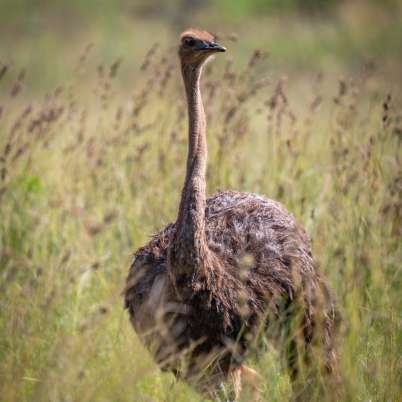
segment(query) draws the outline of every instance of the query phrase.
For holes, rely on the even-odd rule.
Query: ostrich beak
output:
[[[197,50],[213,52],[225,52],[226,50],[226,48],[217,43],[213,42],[201,42],[196,48]]]

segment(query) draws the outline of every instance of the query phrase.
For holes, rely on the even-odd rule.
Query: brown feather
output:
[[[151,306],[147,314],[162,317],[159,322],[152,318],[143,340],[149,345],[148,334],[157,334],[158,351],[169,350],[167,354],[156,355],[157,360],[163,367],[176,371],[180,371],[182,351],[187,350],[190,369],[181,375],[189,379],[198,374],[202,366],[198,361],[212,360],[212,378],[220,373],[225,377],[232,370],[240,365],[250,350],[255,348],[258,332],[262,325],[266,334],[284,331],[293,304],[298,303],[300,330],[294,330],[303,334],[303,341],[307,346],[317,341],[323,345],[326,355],[325,364],[328,370],[336,369],[336,355],[333,342],[337,314],[333,300],[312,259],[310,242],[305,232],[297,225],[293,216],[279,203],[254,194],[234,192],[220,192],[207,200],[206,215],[206,233],[208,246],[213,256],[208,262],[208,274],[193,277],[189,294],[179,297],[168,278],[167,255],[171,237],[175,230],[175,225],[171,224],[154,236],[148,244],[137,251],[128,277],[124,303],[141,338],[143,334],[136,319],[137,308],[148,296],[156,282],[164,281],[165,286],[156,304]],[[171,306],[177,306],[176,313],[171,311]],[[178,332],[174,330],[178,327],[182,329]],[[289,367],[296,371],[298,367]],[[277,322],[269,322],[274,318]]]

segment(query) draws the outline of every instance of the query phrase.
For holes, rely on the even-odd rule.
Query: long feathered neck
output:
[[[206,122],[200,89],[201,66],[194,67],[182,64],[182,72],[186,93],[188,109],[189,126],[187,168],[185,181],[182,193],[173,241],[170,248],[170,263],[173,273],[190,275],[200,267],[206,252],[205,225],[206,190],[205,176],[206,172],[207,149],[205,132],[206,128]]]

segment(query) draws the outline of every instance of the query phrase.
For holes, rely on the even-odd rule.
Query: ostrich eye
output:
[[[185,44],[186,45],[191,47],[195,45],[195,39],[193,38],[185,38],[184,42]]]

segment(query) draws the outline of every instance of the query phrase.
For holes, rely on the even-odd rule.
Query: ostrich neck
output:
[[[190,178],[199,177],[205,184],[205,175],[207,154],[206,135],[206,121],[200,88],[200,80],[202,71],[202,67],[192,68],[193,67],[182,66],[182,73],[185,86],[188,108],[189,134],[187,166],[185,185],[191,184]],[[205,191],[204,196],[205,199]]]
[[[189,124],[187,168],[185,182],[182,192],[175,233],[171,249],[171,262],[173,270],[183,271],[190,274],[200,266],[206,249],[205,230],[206,185],[205,181],[207,150],[205,133],[206,127],[206,122],[200,89],[201,67],[191,67],[182,65],[182,72],[187,98]]]

